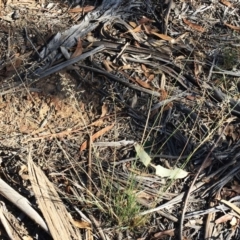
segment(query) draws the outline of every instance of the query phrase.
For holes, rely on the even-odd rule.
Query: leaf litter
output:
[[[90,1],[88,5],[72,2],[73,6],[62,2],[35,2],[30,0],[26,2],[13,1],[2,6],[1,23],[1,53],[0,70],[1,88],[0,105],[1,159],[2,179],[14,191],[21,189],[21,199],[38,200],[35,209],[42,215],[54,239],[62,239],[54,229],[59,222],[67,224],[61,230],[71,229],[63,239],[71,239],[75,233],[78,239],[162,239],[210,239],[239,239],[239,203],[238,192],[239,178],[239,96],[238,85],[239,70],[238,1],[207,1],[175,2],[170,0],[163,2],[105,1],[99,7]],[[35,222],[23,220],[19,225],[26,225],[25,234],[34,236]],[[56,198],[64,218],[60,216],[50,219],[55,214],[52,207],[46,208]],[[5,203],[7,209],[14,208],[14,214],[19,212],[17,202]],[[39,187],[32,183],[33,170],[37,173],[34,178],[46,182]],[[7,236],[11,237],[14,231],[4,224]],[[55,192],[47,197],[40,193],[51,191]],[[39,230],[44,239],[49,238],[44,231]],[[91,219],[86,224],[83,213]],[[219,220],[229,214],[234,217]],[[8,197],[3,192],[1,201]],[[28,159],[30,148],[32,161]]]

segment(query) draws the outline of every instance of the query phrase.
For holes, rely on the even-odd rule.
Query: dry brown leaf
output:
[[[106,60],[105,60],[102,62],[107,72],[109,72],[113,71],[112,65],[110,61]]]
[[[141,80],[139,79],[141,78],[136,77],[135,79],[135,83],[136,82],[141,86],[148,89],[152,89],[151,85],[148,83]]]
[[[91,224],[87,222],[83,221],[77,221],[73,220],[72,222],[75,227],[82,229],[91,229]]]
[[[224,214],[226,215],[222,216],[216,220],[215,219],[215,224],[225,223],[226,222],[232,220],[233,216],[229,214]]]
[[[156,32],[153,31],[150,33],[162,39],[170,42],[172,43],[176,42],[174,41],[176,40],[164,34],[160,34]]]
[[[132,66],[128,64],[126,65],[121,66],[117,69],[120,71],[121,70],[128,70],[131,69],[129,70],[133,69],[133,66]]]
[[[155,77],[155,75],[154,74],[150,74],[148,77],[148,81],[151,82]]]
[[[146,66],[147,65],[141,64],[142,71],[146,72],[148,70]]]
[[[102,112],[100,117],[101,118],[97,120],[92,123],[91,126],[101,127],[99,126],[103,125],[104,121],[103,120],[104,116],[108,113],[108,106],[105,102],[102,106]]]
[[[92,141],[93,141],[104,134],[112,129],[114,125],[114,122],[113,124],[102,129],[96,133],[92,135]],[[81,145],[80,149],[80,152],[86,149],[87,147],[88,141],[86,141]]]
[[[154,234],[154,238],[152,239],[162,239],[166,237],[167,236],[173,237],[174,235],[174,233],[175,229],[171,229],[163,231],[162,231]]]
[[[168,103],[165,107],[164,105],[163,111],[165,111],[171,109],[173,107],[173,103],[172,102]]]
[[[83,48],[82,47],[82,43],[81,39],[79,39],[77,45],[76,49],[72,55],[71,58],[74,58],[82,54]]]
[[[166,100],[168,96],[168,94],[166,90],[162,89],[160,89],[161,96],[160,97],[160,101]]]
[[[137,33],[141,31],[142,30],[141,25],[140,25],[136,27],[129,32],[132,32]]]
[[[95,9],[95,7],[93,6],[88,6],[81,8],[82,7],[77,7],[69,10],[68,12],[71,13],[79,13],[83,12],[86,13],[91,11]]]
[[[128,33],[137,33],[143,30],[142,29],[141,27],[143,26],[140,25],[138,26],[133,29],[131,29],[124,33],[120,34],[120,36],[123,36]]]
[[[223,0],[219,0],[222,4],[228,7],[232,7],[233,6],[232,3],[228,2],[230,1]]]
[[[183,18],[183,22],[192,28],[192,29],[203,33],[205,30],[202,26],[196,24],[191,22],[188,20]]]
[[[147,65],[141,64],[141,70],[142,70],[145,77],[148,78],[150,74],[150,70],[145,66]]]
[[[103,117],[108,113],[108,104],[107,103],[103,103],[101,110],[101,112],[102,112],[100,117],[102,118]]]
[[[148,72],[144,72],[144,75],[147,79],[149,77],[150,73]],[[148,82],[148,81],[147,80],[147,82]]]
[[[224,25],[232,29],[233,30],[240,31],[240,27],[236,26],[230,24],[224,23]]]
[[[138,26],[137,25],[135,22],[129,22],[129,25],[134,28]]]

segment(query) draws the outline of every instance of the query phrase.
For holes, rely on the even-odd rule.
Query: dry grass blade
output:
[[[115,147],[120,147],[134,144],[134,141],[128,140],[121,140],[123,141],[113,142],[115,141],[109,142],[98,142],[91,144],[95,147],[108,147],[106,146],[110,147],[108,146]]]
[[[209,213],[206,219],[205,230],[205,239],[209,239],[211,238],[214,227],[214,221],[216,214],[217,213],[212,212],[214,213]],[[214,205],[214,203],[212,202],[210,202],[210,207],[213,207]]]
[[[99,234],[103,240],[110,240],[108,236],[104,234],[99,224],[96,219],[95,219],[93,215],[89,215],[90,218],[96,227],[97,227]]]
[[[220,202],[226,205],[236,212],[238,215],[239,217],[240,215],[240,208],[238,207],[234,204],[226,200],[222,199],[221,198]]]
[[[39,225],[47,232],[48,232],[48,228],[44,221],[38,213],[31,207],[31,203],[24,197],[17,192],[11,187],[1,179],[0,180],[0,194],[10,201],[11,202],[17,207],[21,210],[32,219]]]
[[[73,226],[71,222],[73,221],[70,215],[67,211],[63,203],[59,197],[53,185],[47,178],[40,168],[38,168],[32,160],[31,156],[29,153],[28,165],[29,173],[33,190],[38,201],[39,207],[48,225],[51,234],[54,240],[58,240],[62,239],[67,240],[74,240],[72,239],[80,240],[81,238],[79,231],[76,227]]]
[[[233,30],[240,31],[240,27],[236,26],[230,24],[224,23],[225,25]]]
[[[186,193],[187,192],[183,192],[168,202],[159,206],[155,208],[152,208],[148,210],[144,211],[140,213],[139,212],[139,216],[143,216],[148,214],[153,213],[166,208],[171,208],[176,204],[182,201]],[[196,184],[195,184],[191,190],[192,192],[199,188],[203,185],[204,185],[204,182],[200,182]]]
[[[192,21],[186,20],[188,19],[183,19],[183,22],[189,26],[193,29],[202,33],[206,30],[201,26],[191,22]]]

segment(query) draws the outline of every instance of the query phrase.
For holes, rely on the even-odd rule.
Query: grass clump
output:
[[[120,228],[134,228],[143,225],[145,221],[145,217],[140,217],[138,216],[142,208],[137,199],[137,184],[134,179],[134,175],[131,175],[127,185],[123,188],[118,182],[116,186],[116,184],[105,178],[104,198],[105,198],[108,206],[108,213],[111,217],[112,220],[116,221],[117,226]]]
[[[123,226],[127,226],[132,225],[133,222],[135,217],[140,211],[140,207],[138,203],[137,202],[135,194],[133,190],[134,189],[125,189],[127,190],[119,191],[113,198],[113,210],[118,218],[118,224]]]

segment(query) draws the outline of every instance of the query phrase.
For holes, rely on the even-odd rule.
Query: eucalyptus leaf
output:
[[[151,161],[151,157],[149,156],[141,145],[137,143],[137,144],[134,145],[137,155],[142,163],[147,167],[150,163]]]
[[[189,173],[179,168],[169,169],[163,167],[159,165],[155,166],[151,165],[156,169],[156,175],[162,177],[167,177],[171,179],[178,179],[185,178],[188,174]]]

